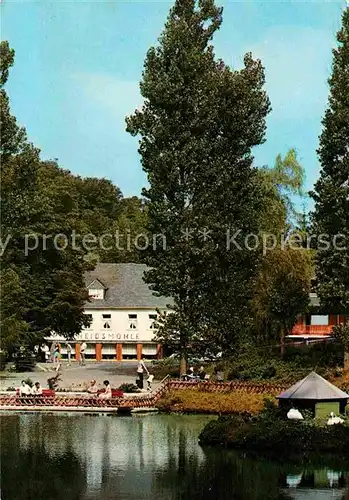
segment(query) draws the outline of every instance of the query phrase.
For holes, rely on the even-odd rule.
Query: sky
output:
[[[137,150],[139,142],[125,131],[125,117],[143,104],[139,86],[145,56],[148,49],[157,43],[172,2],[162,1],[26,1],[2,0],[1,38],[8,41],[16,52],[15,65],[12,69],[7,87],[11,102],[12,111],[21,125],[25,126],[30,140],[41,149],[43,159],[58,159],[59,165],[75,174],[108,178],[118,185],[125,196],[139,195],[146,182]],[[294,147],[306,171],[306,188],[310,189],[320,173],[316,153],[322,118],[328,98],[327,80],[331,71],[332,53],[345,1],[277,0],[262,1],[246,0],[240,2],[222,0],[216,4],[224,6],[222,26],[213,39],[216,55],[233,68],[240,69],[244,53],[249,52],[262,60],[266,74],[266,86],[273,109],[268,118],[268,128],[265,143],[254,150],[255,164],[273,166],[276,155]]]

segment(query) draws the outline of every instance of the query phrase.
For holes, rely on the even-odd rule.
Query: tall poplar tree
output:
[[[159,236],[157,245],[145,255],[145,261],[152,268],[146,275],[146,281],[160,294],[173,297],[173,312],[160,330],[160,337],[165,343],[169,340],[182,355],[181,371],[185,371],[185,358],[191,344],[204,339],[206,331],[214,329],[226,345],[230,343],[232,327],[238,329],[237,319],[242,317],[250,296],[250,283],[257,271],[258,256],[242,246],[237,247],[228,237],[240,229],[239,242],[249,232],[258,232],[257,214],[260,198],[257,172],[252,166],[251,148],[264,140],[265,118],[269,110],[269,101],[263,89],[264,73],[262,65],[249,54],[245,56],[243,69],[234,72],[220,60],[216,60],[210,41],[222,23],[222,8],[218,8],[212,0],[177,0],[169,15],[158,45],[147,52],[140,89],[145,101],[143,107],[127,119],[127,130],[134,135],[140,135],[140,149],[142,166],[148,177],[149,187],[142,192],[148,202],[148,229],[154,235],[164,235],[167,243]]]
[[[329,80],[330,91],[328,107],[322,122],[323,126],[318,153],[321,165],[320,177],[315,186],[313,196],[315,203],[314,223],[317,234],[325,234],[331,242],[329,248],[319,247],[317,251],[317,269],[318,291],[323,308],[327,312],[349,314],[349,7],[343,13],[342,26],[337,35],[338,46],[333,50],[333,63],[332,74]]]

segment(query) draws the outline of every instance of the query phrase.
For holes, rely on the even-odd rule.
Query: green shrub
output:
[[[328,452],[349,454],[349,424],[348,420],[342,425],[327,426],[325,421],[320,422],[308,417],[303,421],[297,421],[287,420],[283,414],[283,410],[267,404],[262,413],[249,419],[233,417],[220,418],[207,424],[200,434],[199,440],[200,444],[223,445],[227,447],[240,448],[250,450],[276,452],[282,455],[312,451],[318,453]]]
[[[32,354],[32,353],[28,351],[18,352],[14,360],[14,363],[16,372],[26,372],[33,371],[34,369],[35,363],[35,359]]]
[[[58,372],[56,375],[47,379],[48,386],[50,390],[57,390],[59,386],[59,382],[61,381],[61,374]]]
[[[215,445],[228,446],[231,441],[235,432],[237,432],[244,428],[245,428],[248,417],[242,416],[221,416],[216,420],[210,421],[204,428],[199,437],[199,442],[201,445],[206,444]]]
[[[276,348],[270,347],[264,347],[253,344],[245,344],[239,347],[234,357],[219,362],[220,370],[225,372],[228,380],[273,380],[288,383],[292,383],[306,376],[310,371],[315,370],[325,378],[338,377],[342,375],[342,370],[340,366],[342,362],[342,354],[338,345],[326,342],[312,345],[290,346],[286,346],[285,355],[282,361],[280,358],[280,353]]]
[[[32,388],[34,384],[34,383],[31,378],[26,378],[28,379],[24,379],[23,381]]]
[[[7,360],[6,354],[2,351],[1,353],[0,351],[0,371],[3,371],[5,369]]]
[[[125,393],[135,393],[140,392],[140,390],[135,384],[129,383],[123,383],[117,388]]]

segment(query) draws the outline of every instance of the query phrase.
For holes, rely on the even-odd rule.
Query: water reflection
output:
[[[195,416],[174,416],[154,415],[127,417],[28,414],[24,415],[4,415],[1,420],[1,440],[2,500],[28,499],[43,500],[69,499],[94,500],[140,500],[145,499],[164,500],[198,499],[209,500],[258,500],[302,498],[311,500],[325,498],[349,499],[349,464],[333,467],[332,463],[319,468],[303,467],[247,457],[243,454],[219,449],[203,449],[197,445],[197,437],[205,422],[213,417]]]

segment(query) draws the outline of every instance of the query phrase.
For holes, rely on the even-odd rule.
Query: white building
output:
[[[86,357],[98,360],[107,359],[114,359],[118,360],[139,358],[143,355],[149,358],[162,358],[162,347],[154,340],[155,324],[157,317],[157,309],[163,311],[167,309],[170,299],[163,297],[156,297],[143,280],[143,276],[146,266],[142,264],[127,263],[125,264],[98,264],[94,270],[86,273],[85,278],[86,287],[89,293],[90,301],[86,303],[85,312],[91,320],[90,326],[83,329],[72,344],[73,352],[78,360],[79,354],[80,342],[85,341],[87,345]],[[61,343],[61,353],[66,355],[65,338],[57,336],[51,336],[49,341],[56,341]]]

